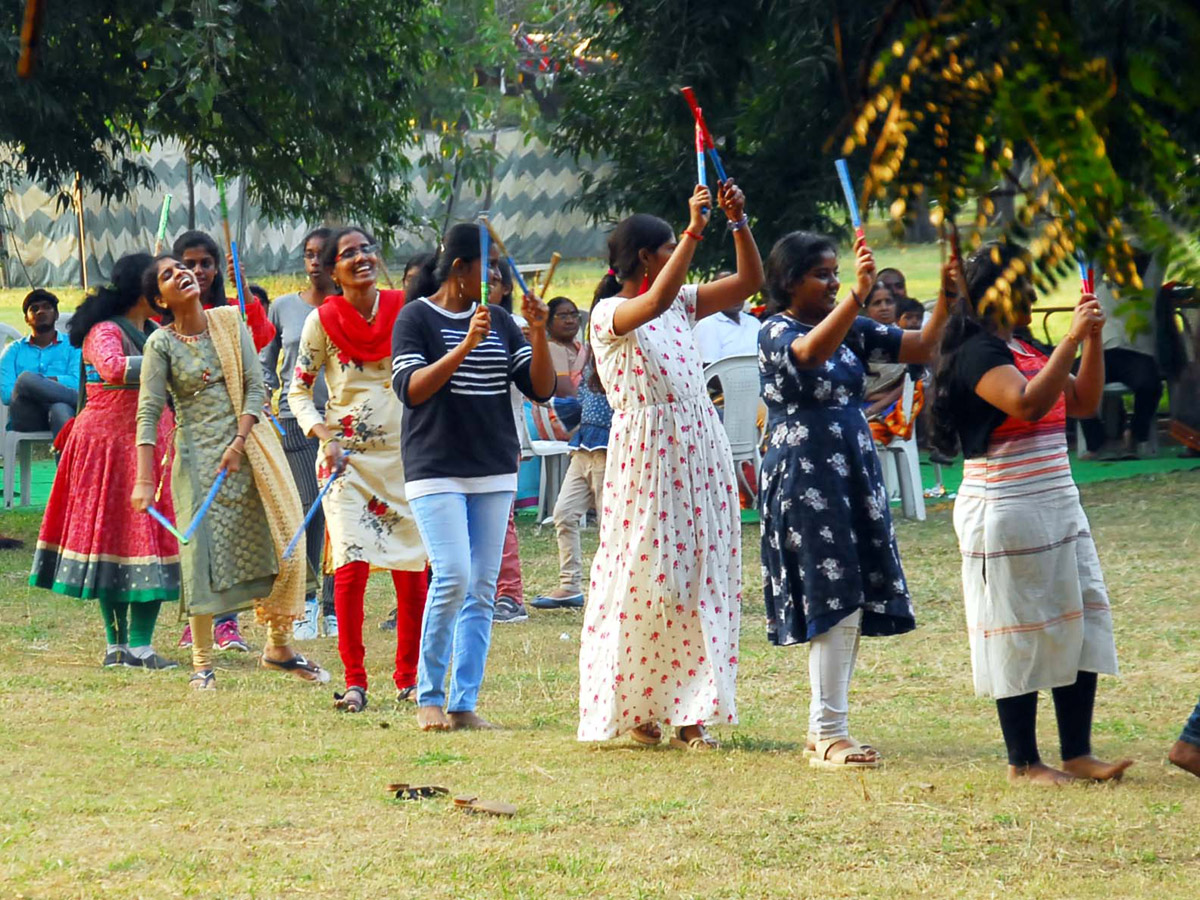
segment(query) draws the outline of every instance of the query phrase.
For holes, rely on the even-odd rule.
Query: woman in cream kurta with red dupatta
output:
[[[323,423],[340,446],[347,455],[343,472],[334,482],[323,502],[329,539],[326,556],[334,573],[334,602],[339,624],[338,645],[345,669],[346,694],[338,697],[338,708],[356,712],[366,704],[367,677],[362,636],[365,589],[370,567],[391,570],[397,603],[397,645],[393,680],[401,700],[411,700],[415,688],[420,628],[428,586],[426,552],[405,495],[401,439],[402,407],[391,386],[393,325],[405,298],[402,291],[377,290],[373,313],[368,319],[342,295],[329,296],[306,320],[299,345],[296,368],[287,399],[304,435],[315,435],[314,429]],[[324,416],[316,409],[311,388],[323,368],[328,395]],[[318,454],[317,481],[323,485],[331,475],[326,452]]]

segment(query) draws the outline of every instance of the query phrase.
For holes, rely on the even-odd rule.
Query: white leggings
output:
[[[812,639],[809,652],[809,667],[811,691],[810,713],[808,731],[819,740],[849,736],[848,715],[848,698],[850,681],[856,660],[861,630],[862,610],[857,609],[821,635]]]

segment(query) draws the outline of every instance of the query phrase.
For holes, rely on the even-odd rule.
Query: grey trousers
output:
[[[19,374],[15,382],[9,407],[9,426],[11,430],[29,432],[49,429],[55,437],[66,423],[75,415],[78,397],[78,391],[45,376],[27,371]]]

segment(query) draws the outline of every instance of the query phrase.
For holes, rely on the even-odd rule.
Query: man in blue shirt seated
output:
[[[58,298],[46,289],[35,289],[25,297],[22,307],[31,335],[10,344],[0,357],[0,400],[9,407],[8,430],[25,432],[49,430],[56,436],[62,428],[75,414],[79,384],[81,351],[73,347],[55,328],[58,317]]]

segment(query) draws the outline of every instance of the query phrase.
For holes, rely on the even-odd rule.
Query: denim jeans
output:
[[[450,712],[474,712],[489,650],[497,579],[513,492],[504,491],[477,494],[439,493],[411,499],[409,503],[429,557],[433,573],[422,625],[417,683],[418,706],[444,706]],[[446,703],[445,681],[448,668],[452,670],[449,699]]]
[[[1200,748],[1200,702],[1198,702],[1183,730],[1179,740],[1192,744]]]

